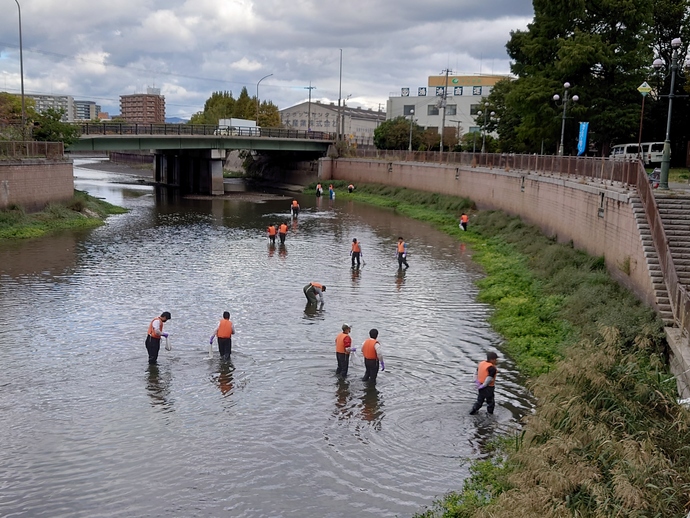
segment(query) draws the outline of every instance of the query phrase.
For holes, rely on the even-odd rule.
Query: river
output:
[[[482,456],[486,441],[512,428],[533,404],[512,362],[500,352],[501,341],[486,322],[491,308],[476,301],[478,270],[465,246],[426,225],[378,208],[352,202],[297,195],[303,212],[292,222],[288,214],[292,193],[263,202],[249,199],[183,199],[164,190],[131,182],[131,177],[84,168],[85,160],[75,163],[75,187],[130,209],[130,213],[109,217],[105,225],[94,230],[65,232],[41,239],[0,243],[0,388],[0,516],[92,516],[375,517],[412,516],[445,492],[461,488],[471,460]],[[387,363],[374,388],[364,386],[361,356],[352,361],[346,382],[335,377],[334,340],[344,322],[351,323],[353,343],[360,347],[370,328],[377,328]],[[476,394],[472,382],[476,364],[490,349],[500,353],[496,415],[467,415]],[[148,367],[144,342],[148,322],[165,310],[173,314],[166,326],[173,350],[161,350],[158,367]],[[226,309],[236,327],[231,363],[208,357],[209,337]],[[312,280],[327,285],[324,305],[307,309],[302,287]],[[268,224],[286,220],[290,227],[285,247],[269,247],[265,231]],[[394,248],[399,234],[409,243],[409,270],[398,271]],[[353,271],[348,254],[353,236],[361,242],[365,264]]]

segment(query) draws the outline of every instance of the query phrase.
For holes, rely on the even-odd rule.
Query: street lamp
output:
[[[564,136],[566,115],[567,107],[569,102],[576,102],[580,99],[577,95],[569,96],[569,89],[571,86],[569,82],[565,82],[563,86],[564,86],[564,94],[562,102],[563,111],[562,112],[562,123],[560,143],[558,154],[559,156],[563,156],[564,152]],[[553,99],[558,105],[558,101],[562,98],[556,93],[553,97]]]
[[[26,138],[25,136],[26,126],[26,115],[25,104],[24,85],[23,62],[22,32],[21,13],[21,8],[18,0],[14,0],[18,8],[19,32],[19,40],[20,62],[20,73],[21,95],[22,117],[22,138],[25,142]]]
[[[496,114],[494,111],[488,112],[488,106],[490,105],[489,101],[484,103],[485,109],[483,112],[481,110],[476,113],[480,116],[484,114],[484,122],[482,128],[482,142],[481,153],[485,153],[486,149],[485,144],[486,131],[487,123],[487,115],[490,115],[490,117],[494,117]]]
[[[412,132],[414,117],[414,109],[410,109],[410,123],[409,140],[408,151],[411,152],[412,150]]]
[[[256,125],[259,126],[259,110],[260,106],[259,97],[259,84],[265,79],[272,76],[274,74],[268,74],[260,79],[257,83],[256,92]]]
[[[667,121],[666,133],[661,164],[661,168],[659,189],[669,190],[668,180],[670,165],[670,156],[671,152],[670,133],[672,110],[672,103],[674,96],[675,78],[678,67],[678,61],[680,49],[682,43],[680,38],[674,38],[671,42],[672,49],[671,76],[670,90],[668,95],[669,99]],[[664,61],[658,57],[653,63],[653,67],[658,70],[664,66]]]

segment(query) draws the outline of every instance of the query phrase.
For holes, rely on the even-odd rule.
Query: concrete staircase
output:
[[[643,206],[638,196],[635,195],[631,197],[631,203],[639,231],[648,268],[652,281],[654,290],[657,309],[661,318],[667,326],[674,326],[674,320],[667,289],[662,274],[658,255],[653,243],[649,224],[646,217]],[[687,227],[690,231],[690,219]],[[687,244],[690,248],[690,237]],[[664,221],[664,229],[666,230],[666,222]],[[687,202],[690,204],[690,197]],[[659,197],[656,202],[659,203]]]

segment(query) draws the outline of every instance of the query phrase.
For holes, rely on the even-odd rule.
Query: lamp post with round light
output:
[[[561,130],[560,145],[558,151],[558,156],[563,156],[564,152],[564,138],[566,115],[567,110],[569,102],[575,102],[579,101],[579,97],[576,95],[570,97],[569,90],[571,86],[569,82],[565,82],[563,86],[564,86],[564,93],[562,103],[561,103],[563,108],[562,115],[562,125]],[[558,93],[553,96],[553,100],[558,104],[561,99]]]
[[[482,130],[482,142],[481,153],[486,153],[486,136],[487,120],[487,116],[494,118],[496,114],[493,110],[489,114],[488,107],[490,103],[485,101],[484,106],[485,107],[484,111],[479,110],[476,114],[480,116],[484,115]]]
[[[680,38],[674,38],[671,42],[672,51],[671,68],[671,77],[670,88],[668,96],[669,99],[668,108],[666,132],[662,156],[659,189],[669,190],[668,180],[670,165],[671,144],[670,141],[670,132],[672,113],[672,104],[674,96],[675,79],[678,68],[678,64],[680,49],[682,43]],[[658,70],[664,66],[664,61],[658,57],[653,63],[653,67]]]
[[[410,109],[410,123],[409,136],[409,140],[408,151],[412,153],[412,133],[414,118],[414,109]]]

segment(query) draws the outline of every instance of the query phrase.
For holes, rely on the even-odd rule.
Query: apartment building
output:
[[[74,100],[74,112],[75,110],[74,119],[76,121],[88,121],[98,119],[101,111],[101,106],[92,101],[86,101]]]
[[[121,117],[127,122],[153,124],[165,124],[165,100],[164,96],[160,95],[160,89],[156,88],[148,88],[146,94],[142,94],[120,95],[120,103]]]
[[[35,109],[37,113],[42,113],[50,108],[63,111],[62,122],[73,122],[75,119],[75,102],[73,96],[61,95],[26,95],[25,97],[33,99],[35,104]]]

